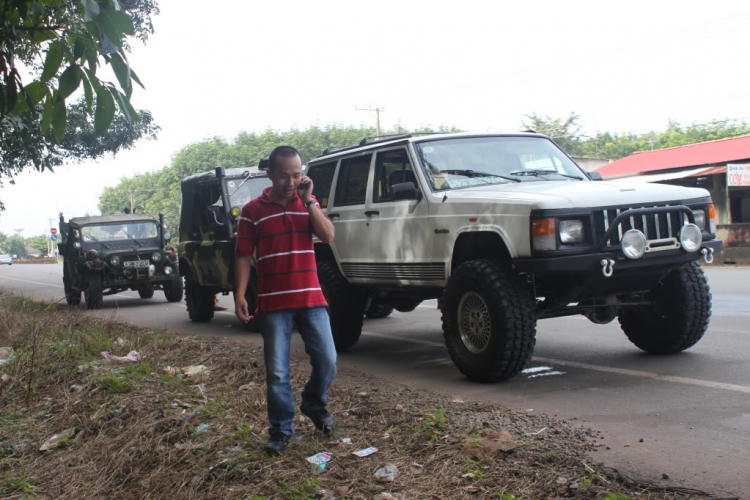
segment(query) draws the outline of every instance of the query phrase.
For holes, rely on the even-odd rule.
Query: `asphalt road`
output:
[[[713,316],[709,331],[702,341],[685,353],[669,356],[649,356],[631,345],[616,323],[598,326],[579,316],[539,321],[536,352],[527,372],[503,383],[483,385],[470,382],[453,367],[442,341],[440,318],[435,301],[424,303],[412,313],[395,313],[387,319],[367,320],[362,338],[352,351],[340,356],[340,363],[411,385],[445,392],[460,400],[491,402],[518,410],[577,420],[580,424],[603,431],[605,447],[593,454],[598,461],[658,484],[698,488],[719,495],[750,498],[750,479],[747,473],[750,462],[750,268],[712,268],[707,270],[714,297]],[[143,325],[189,333],[231,337],[259,343],[259,335],[245,333],[230,311],[218,313],[211,324],[190,323],[183,303],[169,305],[159,291],[152,299],[142,300],[134,291],[105,297],[104,306],[97,314]],[[13,291],[38,298],[62,300],[61,265],[17,265],[0,267],[0,290]],[[222,297],[222,303],[231,308],[231,297]],[[295,336],[296,347],[302,352],[302,342]]]

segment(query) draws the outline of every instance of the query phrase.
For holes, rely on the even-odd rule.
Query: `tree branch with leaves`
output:
[[[0,183],[3,177],[11,179],[25,168],[32,167],[38,171],[51,170],[65,159],[81,160],[97,158],[107,152],[113,154],[142,137],[153,138],[158,130],[148,112],[135,110],[130,102],[134,84],[144,86],[128,62],[129,40],[136,39],[145,42],[154,29],[150,18],[160,12],[154,0],[0,0],[0,137],[3,155],[0,165]],[[110,66],[116,81],[106,81],[97,72],[106,65]],[[84,96],[71,102],[72,95],[80,89]],[[27,84],[22,76],[27,73],[33,75]]]

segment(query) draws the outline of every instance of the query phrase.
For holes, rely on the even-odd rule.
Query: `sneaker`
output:
[[[283,434],[273,434],[270,438],[266,443],[264,447],[267,454],[272,455],[278,455],[282,453],[288,447],[290,436]]]
[[[301,406],[300,411],[306,416],[311,419],[317,429],[327,434],[331,433],[335,427],[335,421],[333,418],[325,408],[318,410],[308,410]]]

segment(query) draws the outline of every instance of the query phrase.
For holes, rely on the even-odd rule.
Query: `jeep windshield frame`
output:
[[[142,220],[144,221],[136,221],[118,222],[103,224],[91,224],[80,227],[80,238],[83,243],[99,243],[103,245],[114,243],[120,243],[124,241],[133,241],[137,242],[158,239],[159,237],[159,227],[156,221]]]
[[[261,174],[251,174],[245,177],[226,177],[224,180],[229,197],[230,207],[237,207],[241,209],[248,202],[262,195],[264,189],[270,186],[271,182],[265,173]],[[223,204],[220,197],[213,205],[220,206]]]
[[[557,181],[566,182],[590,180],[582,170],[561,150],[549,138],[534,136],[470,136],[462,137],[419,140],[413,143],[420,165],[434,192],[444,192],[452,190],[502,184],[515,184],[519,181],[524,182]]]

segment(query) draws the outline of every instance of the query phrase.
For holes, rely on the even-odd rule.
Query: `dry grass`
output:
[[[296,419],[297,433],[289,450],[281,457],[268,458],[261,452],[266,436],[265,394],[261,351],[247,344],[161,333],[111,321],[100,321],[76,310],[10,296],[0,297],[0,346],[14,346],[14,361],[0,366],[0,413],[0,498],[237,499],[375,498],[388,492],[401,499],[526,498],[624,499],[629,498],[693,498],[701,492],[658,490],[634,484],[595,465],[586,453],[596,448],[593,432],[557,420],[516,414],[500,408],[451,401],[434,394],[418,392],[343,368],[330,394],[330,408],[340,424],[338,439],[321,436],[307,420]],[[105,349],[121,356],[134,349],[143,354],[142,362],[127,366],[104,361],[98,353]],[[211,373],[198,380],[166,373],[165,368],[205,364]],[[305,458],[323,450],[334,456],[323,475],[313,475]],[[42,453],[38,448],[49,436],[74,427],[75,436]],[[400,473],[393,483],[379,483],[372,474],[388,462],[396,465]],[[309,370],[305,359],[293,360],[294,387],[300,390]],[[370,446],[378,446],[378,453],[361,459],[350,452]]]

